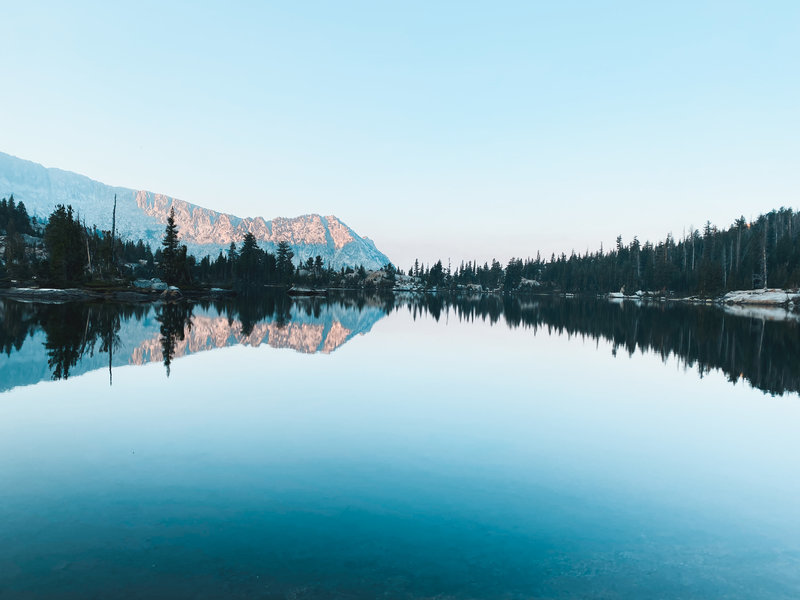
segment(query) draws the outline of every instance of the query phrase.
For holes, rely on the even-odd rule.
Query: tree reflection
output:
[[[122,316],[118,307],[108,304],[66,303],[64,304],[48,305],[46,309],[39,307],[35,310],[39,327],[46,333],[45,345],[52,379],[68,379],[71,370],[83,356],[93,356],[97,353],[109,353],[109,370],[113,356],[113,350],[119,346],[120,342],[118,335]]]
[[[715,369],[722,370],[733,384],[743,379],[762,391],[773,395],[800,391],[800,319],[790,313],[780,313],[786,318],[778,319],[732,314],[723,308],[696,306],[678,303],[658,303],[639,305],[632,302],[617,304],[598,299],[563,298],[544,296],[533,298],[504,297],[491,295],[466,296],[429,295],[406,298],[402,304],[414,315],[428,314],[438,321],[444,310],[465,321],[480,319],[494,324],[502,317],[510,328],[524,328],[606,340],[611,343],[614,356],[621,350],[630,355],[637,351],[658,353],[665,362],[671,357],[676,357],[688,367],[696,368],[701,377]]]
[[[9,356],[14,351],[19,351],[27,339],[40,330],[45,334],[44,345],[52,380],[67,379],[73,369],[82,358],[108,353],[109,375],[113,360],[113,353],[121,344],[119,333],[122,321],[135,315],[140,318],[149,309],[139,306],[124,306],[102,303],[85,303],[79,302],[56,304],[42,304],[1,301],[0,306],[0,349]]]
[[[172,359],[175,353],[177,343],[184,340],[187,331],[191,329],[192,321],[193,305],[186,302],[170,302],[162,305],[158,310],[157,319],[160,323],[160,331],[163,360],[166,370],[167,377],[169,378]]]
[[[8,356],[14,351],[19,351],[28,337],[33,335],[38,328],[38,315],[34,305],[26,303],[14,302],[0,302],[0,350]]]
[[[88,312],[83,305],[76,312],[75,307],[65,304],[53,306],[51,310],[45,312],[40,324],[46,335],[45,345],[47,352],[49,366],[52,372],[52,380],[68,379],[70,369],[75,366],[82,355],[86,346],[86,332],[88,328]]]
[[[242,295],[234,300],[203,302],[198,307],[241,324],[241,338],[246,338],[262,323],[273,323],[281,328],[295,320],[306,323],[325,314],[336,319],[349,318],[348,335],[367,330],[376,317],[398,310],[407,310],[415,319],[425,314],[436,320],[453,318],[468,322],[479,320],[514,328],[607,340],[613,353],[655,352],[665,361],[673,357],[699,372],[701,377],[712,370],[722,370],[733,383],[744,380],[769,394],[800,392],[800,320],[797,315],[778,311],[776,319],[768,318],[767,313],[735,314],[717,307],[698,307],[675,303],[636,304],[629,301],[618,305],[604,300],[550,297],[450,296],[446,294],[375,296],[341,294],[322,298],[291,299],[283,294],[263,294]],[[8,356],[21,350],[39,331],[43,332],[47,363],[52,379],[67,379],[81,359],[107,353],[110,382],[115,353],[121,349],[120,324],[154,314],[159,324],[159,335],[152,331],[154,346],[160,345],[168,377],[174,356],[186,350],[184,342],[192,324],[194,304],[182,302],[159,305],[125,305],[109,303],[40,304],[0,301],[0,350]],[[22,378],[6,369],[1,390],[30,375],[27,370]],[[371,317],[362,324],[358,318],[368,310]],[[348,338],[339,336],[338,345]],[[127,364],[129,355],[121,358]]]

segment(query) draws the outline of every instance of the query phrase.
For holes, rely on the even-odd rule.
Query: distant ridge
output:
[[[202,207],[171,197],[146,191],[107,185],[79,174],[55,168],[50,168],[0,152],[0,197],[14,196],[18,201],[24,202],[30,214],[46,219],[57,203],[71,204],[87,224],[103,229],[111,229],[111,211],[115,193],[117,197],[117,230],[122,237],[134,240],[141,239],[155,248],[160,243],[169,211],[174,207],[181,240],[196,256],[213,255],[235,243],[239,246],[245,234],[251,231],[263,249],[274,251],[278,242],[287,241],[292,247],[297,262],[321,254],[326,264],[336,268],[364,265],[366,269],[378,269],[390,261],[368,237],[362,237],[335,216],[312,214],[291,218],[278,217],[268,221],[261,217],[243,218]]]

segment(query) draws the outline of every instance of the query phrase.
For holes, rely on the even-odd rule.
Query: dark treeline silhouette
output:
[[[86,226],[71,206],[58,204],[45,222],[40,223],[28,215],[23,203],[15,203],[13,197],[0,200],[0,235],[4,240],[4,248],[0,262],[0,282],[9,279],[17,281],[40,281],[56,286],[80,285],[93,281],[117,278],[124,271],[131,273],[135,271],[142,276],[156,276],[156,267],[151,249],[142,241],[133,242],[120,239],[109,232]]]
[[[142,241],[122,240],[111,231],[87,227],[70,205],[57,205],[44,224],[40,224],[28,216],[24,204],[15,202],[13,198],[0,200],[0,241],[5,242],[0,257],[0,282],[43,282],[56,287],[66,287],[86,285],[120,285],[136,279],[161,278],[170,285],[196,289],[223,287],[243,290],[266,286],[297,286],[313,288],[361,288],[378,290],[393,287],[395,279],[395,271],[392,265],[386,265],[377,277],[370,277],[365,267],[343,267],[337,270],[325,264],[321,254],[296,264],[291,246],[285,240],[279,243],[274,254],[261,248],[252,232],[245,234],[238,247],[235,242],[215,257],[205,256],[199,260],[188,252],[186,245],[180,244],[174,211],[170,211],[161,245],[154,251]]]
[[[426,287],[449,288],[480,286],[483,290],[528,291],[557,289],[568,292],[603,293],[625,291],[631,293],[640,290],[664,293],[714,295],[728,290],[770,287],[797,288],[800,284],[800,213],[783,208],[760,216],[751,223],[740,217],[728,229],[719,229],[708,222],[702,231],[692,230],[677,240],[671,234],[658,243],[641,242],[636,238],[626,245],[619,236],[616,246],[608,251],[601,249],[593,253],[552,255],[549,260],[512,258],[504,268],[496,259],[489,263],[466,262],[453,269],[439,261],[429,268],[416,261],[407,273],[421,280]]]
[[[622,305],[590,299],[562,299],[551,297],[524,298],[513,296],[478,295],[470,298],[459,295],[440,294],[416,296],[397,301],[397,308],[405,308],[415,317],[427,314],[438,320],[445,315],[467,321],[480,320],[497,323],[502,319],[509,327],[607,340],[611,343],[613,352],[655,352],[665,361],[674,356],[690,368],[696,367],[701,376],[715,369],[721,370],[733,384],[743,378],[756,388],[773,395],[800,391],[800,363],[795,358],[800,355],[800,323],[795,319],[777,320],[744,317],[716,307],[700,307],[676,303],[650,303],[640,306],[629,301]]]
[[[4,198],[0,199],[0,232],[11,234],[16,233],[26,235],[34,235],[34,230],[35,221],[30,218],[23,202],[16,202],[12,194],[8,199]]]
[[[295,265],[293,251],[288,241],[279,241],[274,254],[261,248],[253,234],[249,232],[244,235],[239,248],[233,241],[226,252],[220,251],[216,257],[205,256],[200,260],[188,253],[185,245],[180,245],[173,211],[171,209],[161,247],[156,252],[154,258],[159,267],[159,272],[169,285],[230,287],[242,291],[246,291],[265,286],[299,286],[313,288],[346,287],[372,289],[391,288],[395,281],[395,268],[390,264],[385,265],[381,271],[381,276],[370,278],[364,267],[341,267],[338,271],[325,264],[321,254]]]
[[[36,235],[35,221],[29,217],[25,205],[21,202],[17,203],[12,194],[8,199],[4,198],[0,199],[0,233],[3,237],[3,249],[0,255],[0,279],[8,276],[17,277],[28,277],[30,272],[27,247],[31,236]]]
[[[279,241],[274,254],[261,248],[252,233],[245,233],[240,248],[233,242],[225,253],[221,251],[216,257],[205,256],[199,262],[193,255],[187,255],[183,245],[183,256],[178,258],[178,265],[173,271],[181,275],[177,277],[171,275],[162,268],[161,272],[168,283],[178,285],[228,287],[243,291],[265,286],[295,286],[313,288],[346,288],[379,290],[393,287],[395,280],[395,269],[390,263],[380,270],[381,276],[371,278],[365,267],[341,267],[338,271],[325,264],[322,256],[310,257],[304,262],[295,264],[293,251],[287,241]],[[157,251],[155,257],[158,264],[170,264],[163,259],[164,253]]]
[[[782,207],[749,222],[741,217],[725,230],[706,223],[702,231],[693,229],[677,240],[671,235],[656,243],[634,239],[626,245],[619,236],[615,248],[589,253],[530,258],[513,258],[504,266],[495,259],[491,263],[463,262],[454,268],[440,260],[428,266],[416,262],[409,268],[407,284],[428,289],[527,292],[560,290],[567,292],[595,293],[647,291],[665,295],[716,295],[729,290],[770,287],[793,288],[800,286],[800,214]],[[111,232],[86,227],[70,206],[58,205],[43,225],[28,217],[24,204],[15,202],[13,198],[0,200],[0,233],[5,241],[0,266],[0,280],[35,280],[58,286],[129,281],[136,278],[162,277],[168,284],[189,288],[223,287],[241,289],[269,286],[287,286],[386,290],[394,288],[398,272],[391,263],[371,274],[363,266],[332,269],[319,255],[296,265],[290,244],[280,241],[274,254],[261,248],[251,232],[215,257],[206,256],[198,260],[181,245],[173,211],[169,215],[162,242],[154,254],[146,243],[120,240]]]

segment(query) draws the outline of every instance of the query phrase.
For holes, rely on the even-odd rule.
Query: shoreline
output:
[[[29,302],[54,303],[89,301],[100,301],[150,303],[200,299],[208,300],[237,296],[236,291],[220,288],[212,288],[205,290],[170,288],[166,290],[150,290],[137,288],[117,289],[11,287],[0,289],[0,297]],[[586,294],[544,290],[532,293],[525,291],[514,291],[507,294],[520,297],[535,296],[555,296],[564,298],[593,297],[616,303],[629,302],[664,302],[714,306],[782,308],[788,311],[800,309],[800,290],[767,289],[730,291],[721,296],[711,297],[690,296],[684,297],[674,297],[639,292],[635,294],[624,294],[619,292],[603,294]],[[332,288],[317,289],[303,288],[282,288],[270,286],[272,292],[282,289],[289,297],[324,297],[336,292],[370,292],[364,289]],[[396,294],[440,294],[505,295],[502,291],[448,290],[412,290],[399,288],[382,291]]]
[[[800,291],[773,288],[765,289],[743,290],[730,291],[720,296],[710,297],[695,296],[679,297],[671,297],[663,295],[654,295],[645,293],[627,294],[620,293],[598,294],[598,298],[604,298],[612,302],[633,301],[675,302],[688,304],[761,307],[782,308],[789,310],[800,306]]]
[[[0,297],[29,302],[54,303],[100,301],[144,303],[167,302],[185,299],[216,299],[235,295],[234,291],[217,288],[213,288],[209,290],[180,290],[144,291],[134,288],[130,289],[96,290],[84,288],[26,288],[14,287],[10,288],[0,288]]]

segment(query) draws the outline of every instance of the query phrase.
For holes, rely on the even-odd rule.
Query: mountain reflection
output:
[[[162,362],[168,376],[177,357],[234,345],[269,346],[307,353],[332,353],[357,335],[367,333],[378,320],[395,311],[408,311],[414,319],[424,316],[469,322],[477,320],[533,331],[608,340],[614,353],[655,352],[665,361],[674,357],[703,376],[715,368],[723,371],[732,383],[744,379],[755,387],[773,395],[800,391],[800,340],[797,315],[780,309],[773,311],[690,306],[676,303],[645,304],[617,303],[591,299],[521,298],[484,295],[466,298],[441,295],[414,295],[379,298],[360,296],[294,299],[281,295],[261,295],[222,302],[170,303],[152,306],[103,303],[33,304],[0,300],[0,391],[49,379],[60,379],[107,367],[111,378],[113,366]]]
[[[319,300],[300,301],[294,305],[301,313],[293,315],[291,299],[280,302],[270,299],[266,304],[268,310],[260,310],[252,303],[217,306],[223,315],[192,314],[192,306],[187,304],[169,304],[159,308],[157,319],[161,324],[159,335],[140,343],[132,352],[130,363],[140,365],[161,360],[168,370],[172,359],[186,355],[234,345],[258,346],[265,344],[277,348],[288,348],[304,353],[331,353],[355,335],[366,331],[350,329],[337,319],[335,312],[327,309],[323,312],[322,304]]]
[[[358,298],[319,299],[315,298],[293,300],[286,295],[261,295],[254,297],[241,297],[233,301],[217,302],[180,302],[151,305],[129,305],[109,303],[83,303],[43,304],[0,301],[0,348],[5,356],[0,356],[0,391],[49,379],[57,380],[108,367],[111,382],[112,367],[162,362],[169,377],[174,359],[191,354],[234,345],[258,346],[264,344],[277,348],[285,348],[304,353],[331,353],[359,334],[367,333],[376,322],[387,314],[388,309],[383,301]]]

